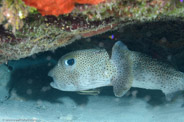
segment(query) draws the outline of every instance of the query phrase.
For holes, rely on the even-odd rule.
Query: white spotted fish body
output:
[[[135,87],[149,89],[154,89],[161,90],[168,96],[176,92],[184,90],[184,73],[180,72],[176,70],[172,67],[164,63],[160,62],[155,59],[153,59],[140,53],[128,50],[128,49],[122,42],[118,41],[113,47],[112,52],[111,59],[106,50],[96,49],[82,50],[69,53],[62,57],[58,62],[57,66],[50,71],[49,74],[53,79],[55,81],[51,83],[51,86],[60,90],[67,91],[80,91],[92,89],[105,86],[113,86],[113,89],[115,96],[120,97],[124,95],[131,87]]]
[[[170,99],[169,97],[172,97],[173,93],[184,90],[184,73],[176,70],[176,69],[171,66],[167,64],[151,58],[140,53],[137,53],[135,52],[131,54],[131,59],[133,62],[133,67],[132,65],[133,71],[134,80],[132,86],[133,87],[135,87],[149,89],[155,89],[162,90],[163,93]]]
[[[51,83],[51,86],[60,90],[67,91],[79,91],[91,89],[103,86],[110,84],[110,80],[112,76],[113,68],[109,61],[109,56],[105,50],[103,49],[95,50],[97,49],[92,49],[88,50],[83,50],[69,53],[62,57],[58,62],[57,66],[49,72],[49,76],[53,77],[54,81],[54,82]]]

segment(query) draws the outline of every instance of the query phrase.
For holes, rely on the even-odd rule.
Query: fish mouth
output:
[[[56,89],[60,89],[59,88],[56,82],[55,83],[54,81],[50,83],[50,86]]]
[[[50,86],[54,88],[55,88],[56,85],[55,85],[54,81],[50,83]]]
[[[48,74],[48,76],[52,78],[53,82],[50,83],[50,86],[54,88],[58,89],[58,86],[53,75],[52,71],[51,70]]]

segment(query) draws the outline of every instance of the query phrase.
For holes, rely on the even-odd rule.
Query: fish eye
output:
[[[70,66],[74,65],[75,61],[73,58],[71,59],[65,60],[65,65]]]

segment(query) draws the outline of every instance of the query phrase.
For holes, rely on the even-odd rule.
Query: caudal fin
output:
[[[113,86],[113,89],[115,96],[120,97],[122,96],[131,88],[132,84],[132,75],[131,66],[132,64],[130,59],[129,56],[130,51],[128,49],[121,41],[117,41],[119,42],[116,42],[112,49],[112,55],[111,60],[113,64],[114,64],[116,68],[116,72],[114,77],[112,78],[111,82]]]

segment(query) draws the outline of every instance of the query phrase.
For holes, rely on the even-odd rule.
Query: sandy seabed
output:
[[[9,121],[16,121],[25,122],[29,121],[38,122],[184,122],[184,114],[183,99],[178,99],[173,102],[155,106],[148,104],[144,99],[134,98],[117,98],[113,96],[87,96],[88,101],[81,104],[77,104],[74,100],[69,97],[63,97],[58,99],[59,103],[51,103],[47,101],[38,100],[36,101],[27,101],[22,99],[12,98],[0,103],[0,121],[8,122]]]

